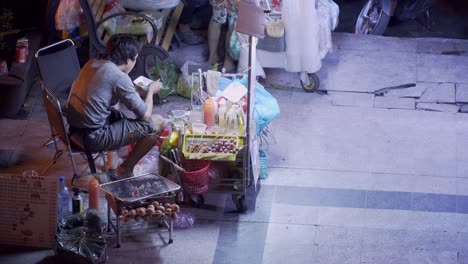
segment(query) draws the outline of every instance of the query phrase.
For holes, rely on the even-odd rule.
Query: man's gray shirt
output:
[[[67,120],[70,125],[77,128],[99,128],[106,124],[106,121],[111,112],[111,107],[120,102],[138,118],[142,118],[146,111],[146,106],[144,102],[136,91],[132,82],[129,76],[118,68],[116,64],[107,60],[102,60],[92,59],[85,64],[71,90],[67,112]]]

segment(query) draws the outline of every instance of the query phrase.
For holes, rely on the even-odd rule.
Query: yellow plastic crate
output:
[[[183,141],[182,152],[186,159],[201,159],[206,160],[229,161],[234,161],[241,146],[239,144],[240,141],[238,136],[230,135],[208,135],[190,134],[186,134]],[[231,147],[236,150],[234,153],[227,153],[211,152],[210,150],[214,148],[221,150],[224,148],[229,151]],[[227,144],[223,142],[228,142]]]

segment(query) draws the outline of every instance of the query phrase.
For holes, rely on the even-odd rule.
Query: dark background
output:
[[[468,39],[468,0],[438,0],[431,11],[433,19],[432,29],[429,30],[416,20],[400,22],[396,21],[392,21],[384,34],[388,36],[411,37],[434,37],[453,38]],[[0,13],[3,8],[7,8],[13,10],[14,16],[14,28],[21,29],[28,29],[32,28],[39,29],[50,35],[54,30],[54,16],[53,12],[49,14],[50,6],[54,11],[60,0],[0,0]],[[334,0],[340,7],[340,13],[339,24],[336,31],[341,32],[353,32],[356,19],[365,1],[363,0]]]
[[[468,0],[438,0],[435,5],[431,10],[433,20],[432,31],[429,30],[416,20],[400,22],[392,20],[384,35],[402,37],[436,37],[449,38],[468,39]],[[342,32],[354,32],[354,25],[362,7],[366,1],[360,0],[334,0],[340,7],[340,19],[338,27],[335,31]]]
[[[6,8],[12,10],[14,14],[14,28],[26,29],[27,28],[44,28],[46,25],[48,4],[49,0],[0,0],[0,9]]]

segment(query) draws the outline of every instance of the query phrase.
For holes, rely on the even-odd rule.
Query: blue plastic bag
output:
[[[256,133],[259,134],[270,122],[279,117],[280,113],[280,109],[278,104],[276,98],[269,93],[262,85],[256,82],[255,89],[255,96],[254,111],[253,116],[255,120],[256,126]],[[246,76],[241,79],[234,79],[234,80],[227,78],[220,78],[219,85],[219,91],[222,92],[227,86],[233,82],[239,82],[246,87],[248,86],[248,77]]]
[[[233,60],[239,60],[240,54],[240,43],[238,39],[236,30],[235,29],[235,25],[237,18],[238,17],[232,16],[229,19],[229,36],[230,34],[229,41],[229,46],[228,50],[229,54]]]

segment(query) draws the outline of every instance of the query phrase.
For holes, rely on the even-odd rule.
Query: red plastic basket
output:
[[[210,161],[204,160],[182,160],[182,166],[185,170],[185,172],[181,172],[181,178],[183,187],[185,192],[190,195],[199,195],[204,193],[208,190],[209,180],[208,172],[210,165]]]

